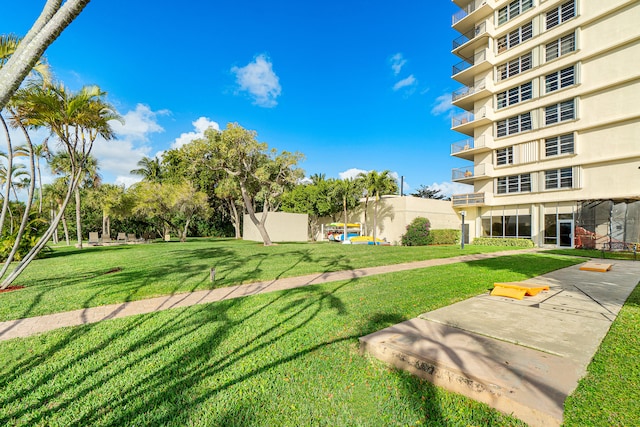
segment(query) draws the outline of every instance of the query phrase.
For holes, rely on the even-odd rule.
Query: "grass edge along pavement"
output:
[[[357,337],[487,290],[487,282],[520,280],[575,263],[575,259],[558,256],[522,254],[323,284],[93,324],[0,343],[0,357],[5,361],[0,372],[0,423],[7,425],[83,424],[100,425],[151,424],[258,425],[521,425],[518,421],[471,400],[452,394],[358,354]]]
[[[284,244],[268,247],[251,242],[222,239],[192,239],[184,244],[176,242],[108,247],[91,247],[81,250],[70,247],[58,247],[45,258],[33,261],[16,283],[26,288],[0,294],[0,321],[24,318],[182,293],[303,275],[361,268],[470,254],[477,254],[518,249],[467,246],[463,251],[457,246],[419,247],[385,247],[354,245],[318,244]],[[215,282],[209,280],[211,267],[216,269]]]

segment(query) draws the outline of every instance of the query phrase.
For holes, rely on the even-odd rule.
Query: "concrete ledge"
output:
[[[534,426],[561,426],[564,400],[573,389],[581,374],[574,364],[565,358],[461,330],[457,328],[417,318],[360,338],[360,350],[396,367],[425,379],[436,385],[484,403],[504,413],[512,415]]]

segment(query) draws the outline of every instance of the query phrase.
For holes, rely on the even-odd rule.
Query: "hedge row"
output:
[[[514,247],[533,248],[534,244],[532,240],[528,239],[518,238],[500,238],[478,237],[473,240],[473,245],[486,246],[509,246]]]
[[[460,242],[460,230],[454,229],[431,229],[429,235],[429,244],[437,245],[456,244]]]

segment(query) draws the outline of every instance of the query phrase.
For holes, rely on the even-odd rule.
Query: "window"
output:
[[[570,86],[575,84],[575,65],[573,65],[545,76],[545,88],[546,94],[562,88]]]
[[[533,34],[533,29],[532,22],[529,22],[521,27],[509,33],[502,37],[498,38],[497,43],[499,53],[516,46],[525,41],[532,38]]]
[[[484,236],[498,238],[510,237],[531,238],[531,215],[527,214],[517,214],[515,215],[492,215],[489,217],[482,218],[482,227]]]
[[[547,44],[545,48],[547,62],[554,59],[571,52],[575,51],[576,46],[575,41],[575,33],[571,33],[560,38],[552,42]]]
[[[548,125],[565,121],[575,119],[575,104],[573,98],[572,100],[564,101],[557,104],[552,105],[545,107],[545,124]]]
[[[522,102],[528,100],[532,99],[532,82],[528,82],[520,86],[515,87],[505,91],[497,94],[497,109],[499,109]]]
[[[573,171],[571,167],[567,168],[557,169],[545,171],[545,189],[549,190],[549,189],[572,188],[573,184]]]
[[[533,0],[514,0],[507,5],[502,8],[498,10],[498,26],[505,23],[531,8],[533,7]]]
[[[505,148],[496,150],[496,165],[503,165],[512,164],[514,163],[513,158],[513,147],[509,147]]]
[[[506,136],[515,134],[532,129],[531,113],[529,112],[516,116],[514,116],[497,122],[497,133],[496,133],[498,137]]]
[[[532,68],[532,53],[530,52],[522,56],[506,63],[502,64],[497,67],[497,77],[498,81],[500,81],[516,75],[528,70]]]
[[[531,192],[531,179],[530,174],[522,174],[520,175],[515,175],[504,177],[497,178],[497,194],[506,194],[524,192]]]
[[[546,14],[546,28],[547,30],[567,21],[575,16],[575,1],[571,0],[563,4],[556,8],[549,10]]]
[[[556,156],[563,154],[570,154],[574,153],[574,134],[572,133],[553,137],[545,139],[545,153],[546,157]]]

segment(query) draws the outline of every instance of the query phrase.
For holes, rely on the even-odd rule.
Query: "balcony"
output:
[[[476,27],[455,39],[453,42],[452,53],[464,59],[473,55],[476,50],[481,47],[488,47],[489,34],[487,32],[487,21],[479,23]]]
[[[474,113],[470,112],[466,112],[452,117],[452,122],[451,129],[469,136],[473,136],[474,127],[484,124],[489,124],[490,122],[487,116],[487,112],[485,106]]]
[[[473,85],[468,86],[464,86],[456,90],[452,94],[452,104],[465,110],[469,110],[473,109],[475,101],[490,95],[490,92],[487,88],[486,81],[482,80]]]
[[[477,138],[468,138],[464,140],[451,144],[451,155],[467,160],[473,161],[475,153],[490,150],[485,144],[485,136],[483,135]]]
[[[462,61],[452,67],[452,78],[464,84],[473,82],[474,76],[484,71],[491,69],[492,65],[488,60],[488,49],[484,49],[478,52],[472,57],[466,58]]]
[[[458,207],[481,206],[485,203],[484,193],[468,193],[466,194],[452,195],[451,199],[453,207]]]
[[[492,13],[493,9],[488,3],[491,1],[483,0],[476,0],[471,2],[452,15],[452,27],[461,33],[465,33],[473,28],[474,22],[486,17]]]
[[[482,177],[486,176],[486,165],[481,163],[472,167],[462,168],[456,168],[452,170],[452,180],[455,182],[468,183],[472,183],[476,177]]]

